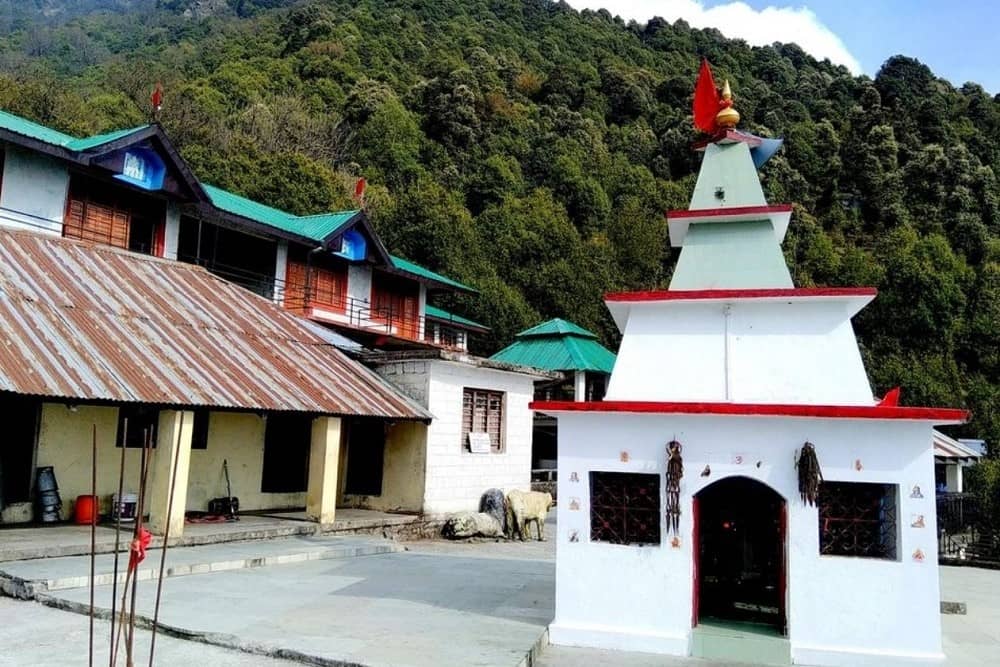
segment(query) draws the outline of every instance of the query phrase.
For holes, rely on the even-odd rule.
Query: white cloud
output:
[[[818,59],[829,58],[833,63],[843,65],[856,75],[862,72],[861,64],[849,51],[840,38],[820,21],[808,7],[767,7],[758,11],[743,2],[732,2],[707,8],[699,0],[568,0],[577,9],[606,9],[614,15],[644,23],[656,15],[672,22],[682,18],[695,28],[715,27],[727,37],[743,39],[752,45],[768,45],[774,42],[796,43],[809,54]]]

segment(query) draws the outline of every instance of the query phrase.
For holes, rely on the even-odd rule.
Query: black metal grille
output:
[[[590,472],[591,513],[591,540],[619,544],[660,544],[660,476],[652,474],[606,472]]]
[[[818,500],[820,554],[891,559],[897,559],[896,535],[897,531],[897,489],[896,485],[882,484],[839,482],[823,482],[820,487]]]

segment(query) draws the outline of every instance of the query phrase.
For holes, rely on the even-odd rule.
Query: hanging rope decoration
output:
[[[666,495],[666,516],[668,529],[676,535],[679,529],[680,509],[680,493],[679,489],[680,481],[683,476],[683,462],[681,454],[682,446],[677,440],[671,440],[667,445]]]
[[[804,504],[815,505],[817,500],[820,484],[823,480],[821,471],[814,447],[811,443],[805,442],[802,447],[796,465],[798,471],[799,489],[801,498]]]

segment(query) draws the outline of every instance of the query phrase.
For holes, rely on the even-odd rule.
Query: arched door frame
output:
[[[780,624],[782,633],[787,636],[788,632],[787,600],[788,546],[788,499],[779,491],[764,481],[744,475],[727,475],[715,480],[699,489],[692,497],[692,519],[693,523],[692,546],[693,578],[692,613],[692,629],[698,625],[700,611],[701,551],[701,517],[700,496],[707,490],[724,482],[742,479],[756,483],[774,493],[781,501],[779,508],[779,521],[778,526],[781,552],[779,560],[778,591]]]

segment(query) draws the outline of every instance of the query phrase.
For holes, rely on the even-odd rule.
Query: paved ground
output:
[[[331,526],[320,527],[317,523],[305,521],[305,512],[283,512],[268,516],[242,515],[240,521],[215,523],[186,523],[182,537],[171,540],[171,544],[190,546],[230,542],[243,540],[307,535],[386,526],[397,527],[420,522],[417,516],[343,508],[337,510],[335,523]],[[23,527],[0,526],[0,561],[90,554],[90,527],[61,523],[54,525]],[[115,538],[115,527],[102,524],[97,527],[96,534],[97,553],[113,553]],[[123,525],[124,535],[131,531],[132,525]],[[160,545],[160,538],[153,538],[153,546]]]
[[[64,667],[68,665],[87,665],[88,655],[89,619],[85,616],[48,608],[36,603],[0,598],[0,667]],[[210,665],[214,667],[301,667],[301,663],[256,656],[194,642],[158,635],[156,642],[156,665]],[[109,623],[98,620],[95,624],[95,664],[108,665]],[[147,664],[150,633],[137,630],[135,645],[138,666]],[[122,657],[119,664],[125,664]]]
[[[222,543],[193,548],[172,548],[168,551],[164,577],[172,577],[300,562],[373,555],[403,551],[404,547],[400,543],[380,538],[353,536],[299,536],[266,540]],[[14,597],[30,597],[31,591],[51,591],[89,586],[90,556],[74,556],[0,562],[0,590]],[[140,582],[158,578],[162,551],[151,548],[139,568],[137,577]],[[114,578],[114,555],[101,554],[95,557],[95,579],[98,585],[111,584]],[[124,581],[127,556],[120,555],[118,570],[119,583]]]
[[[948,659],[947,666],[952,667],[968,667],[1000,664],[1000,571],[963,567],[941,567],[941,594],[943,600],[967,603],[967,615],[942,615],[943,647]]]
[[[193,658],[219,665],[287,665],[262,656],[312,656],[320,661],[349,660],[372,666],[479,665],[517,666],[538,639],[553,614],[554,580],[554,542],[428,541],[406,543],[407,552],[332,560],[320,560],[165,579],[161,621],[168,626],[193,632],[199,638],[231,649],[171,638],[158,639],[159,665],[185,664]],[[943,615],[944,645],[949,667],[970,667],[1000,663],[1000,571],[942,567],[942,599],[968,603],[968,615]],[[35,603],[0,600],[0,666],[79,664],[86,654],[86,617],[43,607]],[[547,646],[537,664],[543,667],[724,667],[724,663]],[[53,592],[64,604],[84,606],[89,595],[86,587]],[[152,581],[140,583],[139,612],[149,615],[155,586]],[[177,550],[179,560],[193,562],[209,558],[195,555],[194,549],[225,551],[230,545]],[[108,607],[110,586],[98,587],[98,604]],[[273,554],[278,541],[257,543]],[[38,570],[50,573],[51,564],[37,565]],[[106,635],[108,625],[102,622],[99,634]]]
[[[285,649],[329,660],[357,661],[369,666],[516,665],[542,634],[552,615],[554,564],[544,561],[400,553],[331,561],[321,561],[165,579],[160,619],[167,626],[215,636],[213,641],[234,647],[263,649],[273,656]],[[150,617],[155,587],[151,581],[139,587],[139,612]],[[54,592],[59,599],[84,606],[89,594],[86,588]],[[98,606],[110,607],[110,586],[97,587]]]

